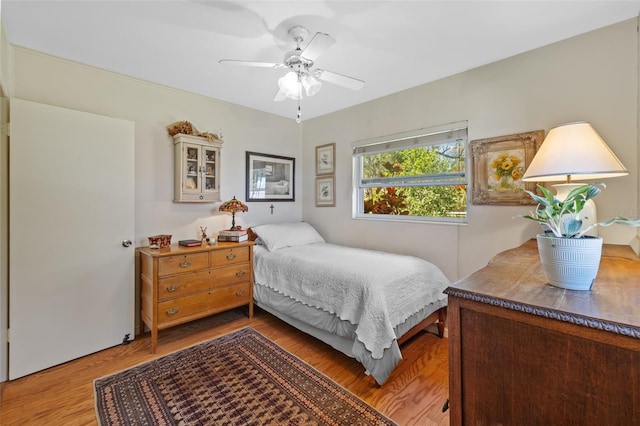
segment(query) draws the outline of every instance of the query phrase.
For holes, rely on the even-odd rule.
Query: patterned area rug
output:
[[[238,331],[180,351],[115,374],[95,380],[96,409],[99,425],[232,425],[236,426],[257,425],[396,425],[393,422],[324,375],[251,328],[245,328]]]

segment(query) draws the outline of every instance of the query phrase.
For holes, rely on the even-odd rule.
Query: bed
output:
[[[276,182],[271,182],[267,181],[265,184],[265,193],[268,195],[272,194],[275,195],[289,195],[289,181],[281,180]]]
[[[250,238],[254,240],[254,302],[261,308],[299,329],[319,339],[347,355],[358,360],[379,385],[383,384],[401,359],[400,344],[432,324],[436,324],[439,336],[443,336],[446,313],[447,296],[443,292],[451,283],[435,265],[415,257],[343,246],[327,243],[311,225],[305,222],[260,225],[249,229]]]

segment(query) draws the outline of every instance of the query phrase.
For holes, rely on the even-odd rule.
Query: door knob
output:
[[[122,246],[125,247],[130,247],[132,245],[132,241],[127,239],[126,239],[122,241]]]

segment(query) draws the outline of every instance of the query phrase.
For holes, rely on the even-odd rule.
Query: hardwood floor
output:
[[[449,425],[449,412],[442,413],[442,407],[448,395],[448,350],[447,339],[441,339],[432,333],[422,332],[402,345],[403,359],[385,384],[379,387],[371,377],[364,375],[361,364],[319,341],[291,327],[258,308],[252,320],[247,319],[245,307],[159,332],[158,353],[150,354],[150,333],[139,336],[129,344],[115,347],[6,383],[0,389],[0,425],[96,425],[93,388],[94,379],[117,372],[186,347],[230,332],[243,327],[250,326],[325,374],[402,426],[419,425]]]

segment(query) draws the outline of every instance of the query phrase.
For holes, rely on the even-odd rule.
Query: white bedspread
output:
[[[447,297],[443,292],[450,282],[438,268],[425,260],[414,257],[348,247],[325,243],[283,248],[272,252],[256,245],[255,256],[255,279],[257,284],[263,285],[305,304],[330,312],[355,325],[358,338],[372,354],[375,359],[382,358],[384,349],[390,347],[396,338],[394,328],[425,306]]]

